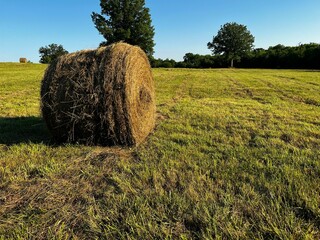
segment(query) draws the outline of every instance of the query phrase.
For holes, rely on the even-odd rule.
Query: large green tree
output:
[[[138,45],[146,52],[148,56],[152,56],[154,52],[154,27],[152,26],[152,22],[149,10],[145,5],[145,0],[100,0],[101,14],[93,12],[91,16],[96,28],[107,41],[101,43],[101,45],[106,45],[121,41],[134,45]]]
[[[207,45],[209,49],[212,49],[213,54],[223,54],[231,63],[232,68],[234,64],[234,60],[240,60],[242,56],[243,56],[253,48],[254,38],[250,32],[245,25],[243,25],[232,22],[233,23],[228,23],[224,24],[218,32],[216,36],[214,36],[212,42],[209,42]]]
[[[53,43],[47,46],[41,47],[40,47],[39,51],[40,57],[40,63],[42,63],[49,64],[60,56],[61,56],[68,53],[68,51],[64,49],[65,48],[61,45],[55,44]]]

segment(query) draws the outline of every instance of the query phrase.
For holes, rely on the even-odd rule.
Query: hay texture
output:
[[[155,104],[154,83],[149,62],[145,53],[138,47],[123,43],[119,43],[94,50],[86,50],[62,56],[52,63],[47,69],[41,85],[41,109],[44,120],[55,141],[107,146],[114,145],[136,145],[140,143],[147,137],[154,127],[155,123]]]
[[[27,58],[20,58],[19,61],[21,63],[27,63]]]

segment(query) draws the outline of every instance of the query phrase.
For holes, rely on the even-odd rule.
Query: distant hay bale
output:
[[[27,58],[20,58],[19,61],[21,63],[27,63]]]
[[[119,43],[94,50],[86,50],[65,55],[59,58],[49,66],[42,81],[41,90],[41,111],[48,128],[56,141],[86,144],[91,145],[136,145],[140,143],[147,137],[154,127],[155,121],[155,104],[154,83],[149,62],[145,53],[138,47],[123,43]]]

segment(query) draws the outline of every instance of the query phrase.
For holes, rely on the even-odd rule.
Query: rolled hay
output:
[[[19,61],[21,63],[27,63],[27,58],[20,58]]]
[[[112,45],[94,50],[86,50],[65,55],[59,58],[48,67],[41,84],[41,107],[42,115],[55,141],[60,142],[79,143],[89,145],[101,145],[105,146],[116,145],[136,145],[144,141],[155,126],[155,102],[154,83],[149,62],[145,53],[138,47],[123,43],[117,43]]]

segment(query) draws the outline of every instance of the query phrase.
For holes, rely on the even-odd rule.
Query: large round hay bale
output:
[[[138,47],[123,43],[119,43],[94,50],[86,50],[65,55],[59,58],[49,66],[42,81],[41,90],[41,108],[43,117],[54,139],[59,142],[67,142],[91,145],[136,145],[140,143],[147,137],[154,127],[155,121],[155,104],[154,83],[149,62],[145,53]]]

